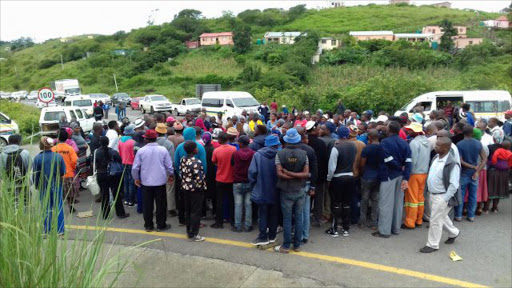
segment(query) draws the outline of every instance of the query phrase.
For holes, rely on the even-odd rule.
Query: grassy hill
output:
[[[195,83],[221,83],[225,90],[248,90],[261,101],[276,98],[279,102],[300,107],[330,108],[337,98],[343,98],[351,107],[359,109],[392,110],[402,105],[410,98],[427,91],[465,89],[506,89],[512,92],[512,44],[510,31],[490,32],[478,26],[481,20],[498,18],[497,14],[424,6],[407,6],[369,5],[363,6],[318,10],[292,9],[288,12],[275,9],[245,11],[236,16],[228,15],[215,19],[202,19],[196,15],[179,17],[171,22],[158,26],[149,26],[126,33],[122,31],[110,36],[95,35],[93,40],[83,36],[71,37],[69,42],[63,43],[56,39],[15,52],[0,51],[0,56],[8,60],[0,62],[0,91],[31,90],[48,85],[50,81],[65,78],[78,78],[84,93],[100,92],[115,93],[113,74],[116,76],[120,90],[138,96],[148,93],[161,93],[173,100],[195,95]],[[425,25],[436,25],[447,18],[455,25],[466,25],[470,36],[490,37],[495,44],[486,43],[453,55],[417,45],[408,45],[401,43],[356,43],[345,35],[351,30],[392,30],[396,32],[415,32]],[[309,31],[311,36],[298,44],[287,46],[254,46],[247,54],[238,55],[229,47],[207,47],[188,51],[183,41],[196,39],[203,32],[231,31],[242,23],[251,26],[253,42],[267,31]],[[316,49],[317,36],[336,36],[343,39],[344,47],[331,53],[326,53],[318,65],[310,65],[310,57]],[[113,51],[120,49],[130,51],[127,56],[114,55]],[[60,64],[61,54],[64,59],[64,70]],[[93,56],[85,58],[86,52]]]

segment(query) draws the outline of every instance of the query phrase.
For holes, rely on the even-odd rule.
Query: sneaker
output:
[[[305,244],[309,243],[308,242],[308,239],[302,239],[302,243]]]
[[[462,221],[462,217],[455,217],[454,220],[458,222],[461,222]]]
[[[273,239],[269,239],[269,243],[275,243],[277,238],[277,237]]]
[[[339,236],[338,232],[331,227],[331,228],[328,229],[324,232],[334,238],[339,237]]]
[[[283,227],[279,226],[278,225],[276,233],[279,233],[283,231]]]
[[[254,226],[250,226],[246,228],[243,230],[246,232],[252,232],[254,228],[252,227]]]
[[[132,202],[128,202],[128,206],[133,207],[135,204]]]
[[[127,206],[128,206],[128,201],[124,201],[124,205]]]
[[[277,252],[285,254],[288,254],[289,253],[289,249],[287,249],[281,246],[282,245],[277,245],[279,246],[274,247],[274,251]]]
[[[266,245],[270,243],[271,242],[267,239],[259,238],[257,238],[250,243],[255,246],[262,245]],[[275,238],[274,241],[275,243]]]
[[[475,220],[475,218],[473,217],[467,217],[467,220],[470,222],[474,222]]]
[[[215,223],[210,226],[210,227],[214,229],[223,229],[223,224],[221,224]]]
[[[426,246],[420,249],[421,254],[422,253],[431,253],[439,250],[437,249],[432,248],[430,247]]]
[[[301,251],[301,247],[300,246],[298,247],[294,247],[293,250],[295,252],[300,252]]]
[[[235,227],[231,227],[231,231],[239,233],[242,232],[242,229],[239,229]]]
[[[460,230],[459,233],[457,236],[448,238],[444,243],[447,244],[452,244],[454,243],[456,238],[460,235]]]
[[[350,235],[348,230],[342,230],[342,236],[344,237],[348,237]]]
[[[165,231],[170,229],[171,227],[171,225],[170,224],[166,224],[166,225],[165,227],[159,228],[157,227],[156,231],[159,232]]]
[[[381,232],[377,231],[375,232],[374,233],[373,231],[372,236],[382,238],[390,238],[390,235],[384,235],[379,233]]]
[[[189,238],[187,239],[191,242],[201,242],[205,240],[205,237],[199,236],[201,235],[197,235],[191,238]]]

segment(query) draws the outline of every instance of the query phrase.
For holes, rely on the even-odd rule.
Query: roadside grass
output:
[[[20,132],[23,137],[26,137],[38,132],[39,130],[39,123],[40,111],[38,108],[26,105],[21,103],[17,103],[11,102],[7,100],[0,100],[0,111],[8,116],[18,124]]]

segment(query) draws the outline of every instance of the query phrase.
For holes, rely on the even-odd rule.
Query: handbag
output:
[[[94,154],[93,167],[93,174],[92,176],[88,176],[86,182],[86,186],[89,190],[94,197],[100,193],[100,189],[99,185],[97,181],[96,172],[96,165],[95,167],[96,159],[96,150]]]
[[[120,176],[123,172],[124,167],[123,166],[121,163],[113,161],[113,159],[111,156],[111,161],[108,163],[107,168],[107,172],[109,176]]]

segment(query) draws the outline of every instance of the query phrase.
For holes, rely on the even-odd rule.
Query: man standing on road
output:
[[[93,109],[94,118],[95,116],[95,121],[101,121],[104,115],[103,112],[102,102],[100,101],[97,106],[96,105]]]
[[[144,225],[147,232],[151,232],[154,228],[153,223],[154,204],[156,203],[156,217],[157,231],[164,231],[170,229],[171,225],[166,223],[166,182],[174,182],[174,171],[172,161],[167,150],[161,146],[156,142],[158,134],[153,130],[146,130],[144,137],[147,144],[137,152],[132,168],[132,175],[136,186],[141,187],[143,196],[143,207]]]
[[[428,174],[427,186],[430,196],[431,214],[427,245],[419,250],[423,253],[430,253],[438,250],[443,228],[447,230],[449,234],[449,238],[445,242],[445,244],[453,244],[456,238],[459,236],[460,232],[453,224],[448,215],[452,205],[457,205],[459,201],[462,202],[463,197],[460,197],[460,187],[459,183],[460,175],[460,166],[449,152],[452,144],[451,140],[447,137],[437,139],[435,150],[438,154],[434,158]]]
[[[108,123],[108,128],[109,128],[105,136],[109,139],[109,148],[116,150],[114,151],[118,151],[119,136],[120,132],[119,126],[117,121],[113,120]]]
[[[363,172],[361,179],[361,191],[362,197],[360,210],[361,214],[359,222],[359,226],[362,227],[366,226],[371,228],[373,230],[377,230],[378,205],[380,182],[379,177],[379,169],[381,153],[379,139],[379,132],[375,129],[370,129],[368,133],[368,139],[369,143],[363,150],[361,156],[361,168]],[[371,203],[371,220],[367,222],[367,210]]]
[[[412,159],[411,158],[411,151],[407,142],[399,137],[401,126],[397,121],[392,121],[387,125],[389,136],[381,141],[382,157],[380,176],[381,183],[380,187],[378,229],[379,230],[371,234],[376,237],[389,238],[391,234],[399,235],[402,221],[404,191],[408,186],[408,181],[410,176]]]
[[[24,199],[25,203],[28,204],[27,200],[29,199],[29,188],[28,190],[29,183],[24,180],[27,172],[29,171],[30,159],[30,155],[28,151],[21,148],[22,138],[20,134],[14,134],[9,136],[8,141],[8,145],[4,147],[1,151],[0,171],[4,171],[5,172],[9,182],[2,181],[4,185],[7,185],[8,189],[14,188],[15,202],[16,206],[19,202],[19,196],[22,190],[24,190]]]
[[[331,227],[325,233],[333,237],[338,237],[338,224],[341,222],[343,228],[342,235],[346,237],[349,236],[349,232],[351,220],[351,206],[352,194],[355,189],[354,164],[356,159],[357,149],[356,145],[353,141],[349,141],[349,129],[344,126],[340,126],[337,131],[339,140],[331,151],[328,164],[328,169],[327,180],[329,189],[331,204],[332,218],[333,218]]]
[[[135,124],[131,124],[126,126],[124,130],[124,136],[121,137],[118,147],[119,147],[119,153],[123,163],[124,167],[123,184],[124,190],[124,205],[134,206],[135,200],[135,188],[134,181],[131,174],[132,167],[135,155],[135,149],[134,151],[135,142],[133,139]]]
[[[275,163],[276,165],[278,179],[277,186],[281,192],[280,198],[283,217],[283,242],[281,246],[276,246],[274,250],[281,253],[289,253],[290,247],[292,243],[292,217],[294,217],[295,225],[295,232],[293,242],[293,250],[297,252],[300,250],[302,234],[303,214],[303,209],[305,196],[304,189],[306,181],[309,177],[309,165],[307,153],[296,145],[301,141],[301,135],[293,128],[288,130],[286,134],[283,138],[287,144],[286,148],[278,152]]]
[[[77,195],[78,190],[73,183],[73,179],[75,174],[75,170],[78,158],[76,152],[72,147],[65,143],[68,138],[68,134],[65,129],[60,129],[58,139],[59,143],[52,148],[52,152],[60,154],[64,160],[66,167],[66,172],[64,176],[63,181],[64,196],[66,197],[67,201],[70,211],[70,213],[74,212],[74,206],[75,198]]]

